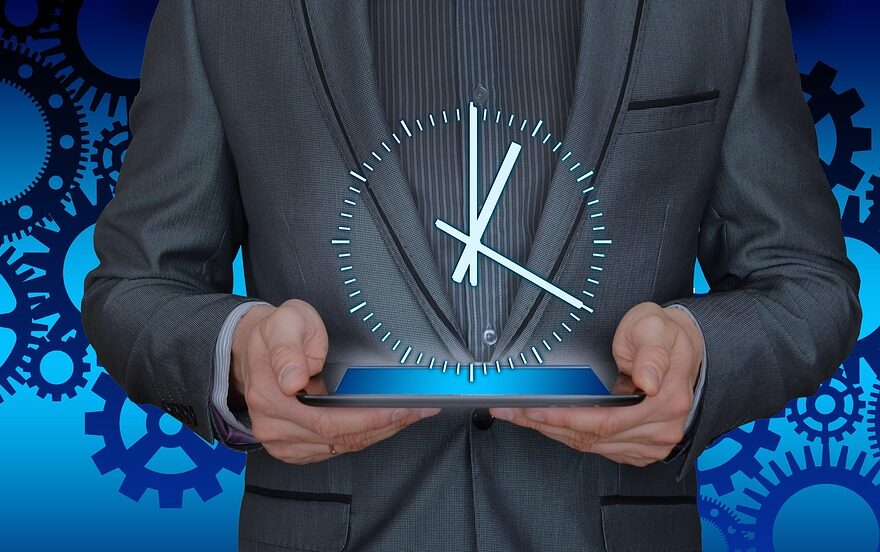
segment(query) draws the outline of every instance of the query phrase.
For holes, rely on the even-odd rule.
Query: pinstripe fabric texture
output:
[[[549,2],[510,0],[429,0],[418,2],[402,0],[370,0],[369,5],[370,30],[382,106],[390,128],[399,128],[401,122],[476,103],[493,121],[500,110],[506,120],[513,114],[517,128],[524,123],[532,128],[542,120],[541,132],[563,136],[574,90],[581,21],[581,0],[556,0]],[[434,254],[467,344],[477,360],[490,360],[495,339],[508,316],[521,278],[487,259],[479,259],[480,285],[457,284],[450,279],[463,247],[433,227],[438,217],[460,228],[467,228],[467,125],[446,125],[401,149],[400,158]],[[556,155],[534,140],[527,142],[483,241],[521,265],[526,263],[556,162]],[[485,124],[481,126],[480,198],[481,204],[513,136],[506,125]]]

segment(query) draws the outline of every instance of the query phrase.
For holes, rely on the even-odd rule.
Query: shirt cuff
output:
[[[690,429],[693,423],[695,415],[702,397],[704,384],[707,361],[707,353],[703,334],[699,324],[688,308],[678,304],[671,304],[668,308],[675,308],[685,312],[689,317],[694,325],[698,330],[701,340],[703,353],[698,375],[697,382],[694,391],[694,397],[687,419],[685,427],[685,434]]]
[[[258,301],[251,301],[239,305],[229,313],[219,333],[215,348],[213,363],[213,375],[211,397],[212,416],[219,439],[228,445],[244,445],[257,443],[249,427],[232,413],[228,405],[229,383],[232,345],[235,329],[239,321],[254,307],[258,305],[269,305],[269,303]]]

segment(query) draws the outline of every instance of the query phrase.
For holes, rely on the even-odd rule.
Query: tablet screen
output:
[[[591,368],[584,366],[554,366],[507,368],[497,371],[494,364],[487,364],[485,372],[482,364],[450,366],[444,371],[440,368],[360,367],[356,366],[348,368],[336,390],[336,394],[467,395],[610,395],[609,391],[602,383]]]

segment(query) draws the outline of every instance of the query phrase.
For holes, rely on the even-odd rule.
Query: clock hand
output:
[[[470,102],[469,109],[469,152],[468,156],[469,166],[468,178],[469,194],[468,227],[470,234],[475,235],[478,217],[478,153],[479,149],[478,128],[478,110],[474,104]],[[477,257],[474,255],[468,259],[469,282],[472,287],[478,284]],[[461,284],[461,276],[456,282]]]
[[[512,142],[493,183],[483,207],[480,211],[475,224],[469,228],[469,235],[465,241],[465,248],[455,268],[452,278],[456,283],[461,283],[470,266],[470,285],[476,285],[475,272],[474,267],[477,261],[477,247],[480,243],[490,220],[494,212],[522,149],[520,144]]]
[[[465,234],[444,221],[437,219],[434,224],[438,229],[469,246],[473,246],[476,252],[482,254],[549,293],[575,308],[591,312],[593,311],[580,300],[557,286],[551,283],[478,241],[474,242],[471,236]]]

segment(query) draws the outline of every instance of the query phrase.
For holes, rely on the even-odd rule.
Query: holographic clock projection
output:
[[[604,261],[612,244],[595,188],[590,184],[593,171],[546,128],[543,120],[531,122],[514,114],[477,107],[473,103],[450,110],[442,109],[408,121],[402,119],[387,141],[381,141],[371,153],[372,159],[362,162],[363,171],[351,171],[352,181],[346,184],[348,192],[341,205],[340,216],[331,244],[337,248],[343,285],[350,289],[350,313],[369,326],[372,333],[399,355],[399,363],[438,369],[445,373],[451,366],[458,376],[463,367],[453,359],[440,358],[428,351],[420,350],[416,340],[406,334],[406,328],[394,328],[394,313],[383,312],[381,297],[368,297],[351,251],[358,244],[359,220],[365,214],[363,202],[370,200],[363,189],[373,180],[385,177],[385,157],[396,155],[426,134],[445,126],[465,126],[467,137],[467,205],[460,206],[467,222],[467,229],[461,229],[440,218],[434,220],[434,230],[462,243],[464,247],[452,274],[443,275],[459,285],[479,286],[478,257],[483,256],[569,306],[570,312],[551,333],[515,356],[494,362],[492,366],[467,366],[470,380],[477,374],[524,366],[545,364],[545,359],[581,319],[595,311],[588,303],[599,293]],[[566,291],[544,276],[535,273],[485,243],[484,235],[521,156],[528,151],[521,146],[525,140],[533,141],[554,154],[563,173],[567,172],[571,194],[583,202],[593,235],[591,251],[583,251],[584,262],[589,264],[589,274],[580,290]],[[491,183],[479,183],[479,156],[482,125],[497,125],[509,138],[509,146]],[[486,188],[484,204],[480,205],[481,186]]]
[[[126,113],[137,91],[145,38],[157,0],[0,0],[0,387],[2,550],[76,549],[103,550],[177,549],[184,542],[215,550],[234,550],[245,459],[238,453],[206,443],[160,409],[133,404],[99,364],[82,330],[79,311],[84,275],[98,263],[92,248],[93,223],[115,193],[116,178],[131,139]],[[864,320],[856,350],[814,396],[796,400],[771,418],[744,425],[719,438],[698,460],[704,549],[721,551],[808,550],[878,550],[880,546],[880,284],[880,213],[876,204],[880,182],[880,79],[876,71],[880,9],[867,0],[842,3],[804,0],[788,2],[804,93],[817,128],[822,164],[838,201],[849,254],[861,273]],[[439,238],[461,242],[464,250],[453,272],[440,275],[456,286],[480,286],[480,261],[500,266],[567,307],[554,330],[497,366],[477,366],[476,374],[551,361],[555,345],[600,302],[605,255],[621,254],[602,218],[601,197],[591,186],[590,160],[569,152],[543,123],[462,104],[459,109],[413,114],[378,142],[360,170],[340,177],[347,190],[338,220],[328,221],[327,245],[339,254],[338,284],[349,290],[351,323],[366,324],[403,365],[444,368],[456,378],[452,361],[419,349],[418,344],[358,279],[359,266],[345,255],[359,246],[358,219],[363,214],[367,185],[381,177],[389,159],[450,124],[465,132],[469,174],[462,180],[469,192],[458,221],[440,215],[431,221]],[[580,252],[592,278],[571,289],[555,286],[550,275],[534,273],[483,238],[487,223],[504,213],[502,199],[527,156],[528,146],[549,148],[568,171],[571,194],[582,197],[593,234],[590,249]],[[508,133],[506,158],[490,180],[472,178],[481,128],[499,127]],[[244,292],[240,258],[236,266],[236,293]],[[708,293],[706,281],[698,275],[694,292]],[[479,204],[477,187],[488,195]]]

